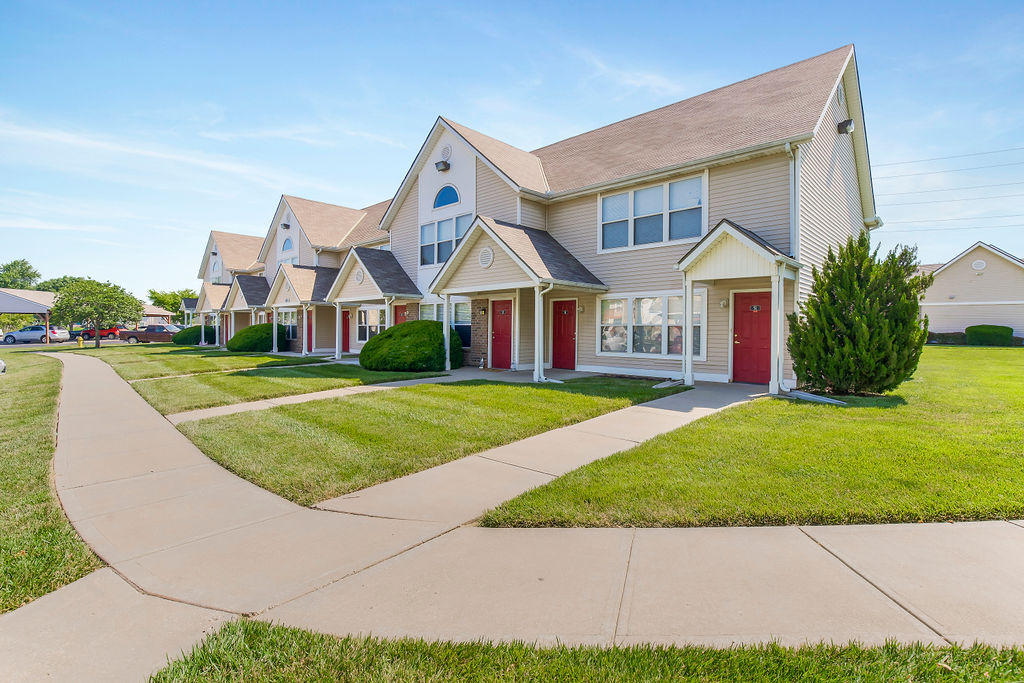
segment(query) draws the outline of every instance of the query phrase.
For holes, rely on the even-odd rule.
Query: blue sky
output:
[[[359,208],[392,195],[436,116],[441,114],[527,150],[853,42],[857,47],[872,163],[879,164],[1024,147],[1024,7],[1019,3],[786,3],[781,5],[706,3],[504,3],[491,10],[478,3],[373,3],[365,6],[295,3],[104,3],[0,0],[0,262],[25,256],[47,277],[76,273],[119,282],[135,292],[192,286],[210,228],[264,235],[281,192]],[[900,242],[918,244],[923,262],[943,261],[980,239],[1024,256],[1024,149],[929,162],[875,168],[880,216],[888,223],[873,236],[885,248]]]

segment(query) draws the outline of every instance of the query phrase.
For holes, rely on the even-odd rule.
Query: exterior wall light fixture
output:
[[[435,167],[438,172],[446,172],[451,168],[450,163],[446,160],[442,160],[435,163]]]

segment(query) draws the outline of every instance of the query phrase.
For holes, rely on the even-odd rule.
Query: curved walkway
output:
[[[247,482],[211,462],[99,359],[73,354],[58,354],[65,367],[54,469],[56,487],[68,516],[85,539],[110,566],[0,618],[0,675],[8,679],[142,677],[238,613],[336,634],[363,633],[443,639],[520,639],[544,643],[702,643],[718,645],[775,640],[788,644],[826,640],[1022,643],[1024,628],[1024,524],[1007,522],[827,527],[656,529],[486,529],[463,525],[481,511],[559,474],[749,397],[751,389],[734,385],[709,385],[535,437],[321,504],[332,511],[301,508]]]

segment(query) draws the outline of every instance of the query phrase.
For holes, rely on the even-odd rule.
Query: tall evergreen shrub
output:
[[[891,390],[912,376],[917,367],[927,336],[927,319],[920,316],[920,298],[932,281],[932,275],[917,275],[916,248],[898,247],[879,260],[877,248],[872,251],[867,232],[851,239],[836,253],[830,248],[821,270],[812,269],[813,287],[808,300],[801,305],[799,313],[789,314],[790,332],[788,344],[799,383],[810,390],[838,394],[880,393]]]

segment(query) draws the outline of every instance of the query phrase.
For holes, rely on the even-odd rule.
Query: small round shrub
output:
[[[273,350],[272,339],[273,323],[261,323],[243,328],[234,334],[227,342],[226,346],[229,351],[244,352],[268,352]],[[288,350],[288,345],[285,326],[278,324],[278,350]]]
[[[967,344],[966,335],[964,332],[950,332],[946,333],[929,331],[928,336],[928,344],[963,345]]]
[[[1009,346],[1013,345],[1013,341],[1012,328],[1005,326],[985,324],[970,326],[965,329],[966,341],[967,345],[994,346]]]
[[[443,323],[429,320],[419,320],[406,322],[389,328],[367,341],[360,352],[359,361],[361,366],[369,370],[386,371],[444,371],[445,365]],[[456,368],[462,365],[463,353],[460,337],[453,328],[450,332],[450,345],[451,367]]]
[[[193,326],[184,329],[173,335],[171,339],[172,343],[179,345],[199,345],[201,338],[201,326]],[[216,332],[214,326],[205,326],[205,340],[210,344],[215,338]]]

